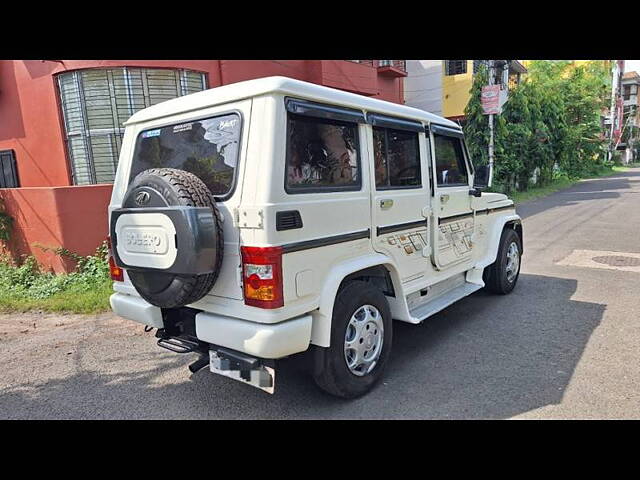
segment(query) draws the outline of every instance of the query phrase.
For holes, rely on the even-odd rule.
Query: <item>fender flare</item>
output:
[[[487,240],[487,254],[476,262],[475,268],[482,269],[492,264],[496,259],[499,247],[499,243],[502,233],[506,224],[511,223],[516,223],[521,224],[521,217],[516,214],[506,215],[497,219],[494,227],[492,227],[492,231],[490,236]]]
[[[331,328],[333,309],[338,290],[343,280],[349,275],[364,269],[376,266],[382,265],[389,271],[394,288],[397,292],[400,285],[400,279],[396,267],[391,258],[379,253],[374,253],[342,262],[333,267],[330,274],[325,281],[320,296],[318,309],[312,312],[313,322],[311,336],[311,344],[323,347],[330,347]]]

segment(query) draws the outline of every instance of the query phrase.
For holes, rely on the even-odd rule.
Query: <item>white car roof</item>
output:
[[[125,125],[144,122],[155,119],[205,108],[235,101],[272,93],[283,94],[318,102],[324,102],[351,108],[395,116],[430,123],[436,123],[441,125],[459,129],[459,125],[440,116],[418,109],[398,104],[294,79],[280,76],[273,76],[229,84],[169,100],[139,111],[129,118]]]

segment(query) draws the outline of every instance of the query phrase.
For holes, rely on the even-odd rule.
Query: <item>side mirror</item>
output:
[[[475,167],[474,178],[474,188],[488,188],[491,184],[491,169],[490,165],[481,165]]]

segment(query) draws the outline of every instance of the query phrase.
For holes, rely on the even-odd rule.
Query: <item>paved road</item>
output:
[[[479,292],[452,306],[418,327],[396,322],[393,357],[383,383],[367,396],[355,401],[340,401],[318,391],[307,375],[310,360],[306,355],[282,361],[277,372],[276,394],[272,396],[202,370],[191,377],[186,367],[193,359],[163,351],[139,326],[108,314],[90,317],[29,314],[0,318],[0,418],[70,418],[91,419],[114,418],[260,418],[265,419],[306,418],[640,418],[640,310],[639,306],[640,272],[557,264],[576,250],[640,253],[640,168],[610,178],[586,181],[549,197],[519,207],[524,220],[525,254],[519,285],[511,295],[499,297]]]

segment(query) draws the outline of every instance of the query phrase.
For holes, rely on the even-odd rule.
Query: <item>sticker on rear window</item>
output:
[[[161,132],[161,129],[157,129],[155,130],[151,130],[143,132],[142,137],[144,138],[148,138],[153,137],[160,136]]]
[[[186,123],[188,124],[175,125],[173,128],[173,132],[175,133],[190,130],[192,129],[192,123]]]
[[[218,128],[220,130],[227,128],[234,128],[236,125],[238,121],[237,119],[234,119],[230,120],[226,120],[220,121]]]

